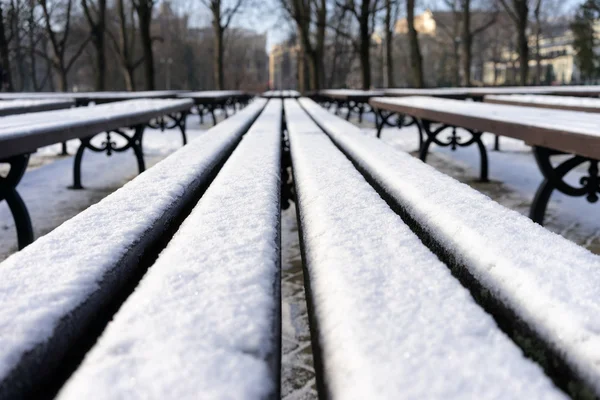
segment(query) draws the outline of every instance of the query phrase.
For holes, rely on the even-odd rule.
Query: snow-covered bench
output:
[[[363,113],[373,111],[369,104],[371,98],[384,95],[384,91],[374,91],[342,89],[334,89],[332,90],[323,90],[319,91],[319,97],[329,99],[336,107],[334,111],[336,115],[338,115],[340,108],[347,108],[346,120],[350,119],[352,113],[357,113],[359,122],[362,122]]]
[[[419,244],[424,243],[443,263],[527,356],[538,362],[557,386],[578,398],[593,398],[600,395],[600,299],[600,257],[551,232],[403,152],[398,152],[386,143],[360,133],[359,129],[335,116],[306,98],[299,101],[335,144],[334,148],[306,118],[293,125],[291,116],[299,112],[286,104],[287,127],[291,132],[291,147],[303,247],[308,271],[313,310],[328,390],[339,397],[378,398],[367,394],[397,389],[404,392],[388,398],[533,398],[560,397],[541,376],[541,369],[533,368],[497,330],[491,321],[443,268],[442,264]],[[391,210],[417,235],[412,235]],[[364,179],[353,171],[350,162],[360,171]],[[370,190],[365,180],[378,192]]]
[[[217,120],[215,116],[215,111],[221,109],[226,117],[228,117],[227,106],[233,106],[235,112],[235,106],[238,100],[247,104],[247,94],[242,91],[230,90],[227,91],[204,91],[183,93],[178,96],[180,98],[188,98],[193,100],[195,107],[193,108],[200,119],[200,124],[204,124],[204,116],[210,114],[213,122],[213,126],[217,124]]]
[[[165,117],[171,118],[180,130],[185,142],[185,118],[193,103],[189,100],[133,100],[94,106],[9,116],[1,118],[0,135],[0,163],[10,164],[10,171],[6,177],[0,177],[0,200],[6,200],[14,217],[18,235],[19,247],[23,248],[33,240],[33,233],[29,216],[26,207],[16,189],[19,182],[26,170],[30,154],[42,147],[72,139],[80,139],[81,143],[74,160],[74,177],[73,188],[81,189],[81,165],[83,154],[86,149],[97,152],[106,152],[109,156],[114,152],[121,152],[132,149],[136,157],[139,171],[145,170],[142,146],[143,133],[146,126]],[[106,135],[106,139],[102,142],[92,141],[94,137],[99,134]],[[133,128],[133,133],[128,132],[125,128]],[[121,140],[115,142],[115,136]]]
[[[447,146],[453,149],[474,145],[478,147],[481,158],[480,177],[482,181],[488,181],[488,166],[487,151],[481,139],[482,134],[486,132],[522,140],[532,146],[532,150],[544,178],[538,189],[530,210],[530,217],[536,222],[542,224],[549,199],[553,191],[557,190],[569,196],[585,196],[589,202],[597,202],[600,191],[598,185],[600,178],[598,171],[598,160],[600,160],[600,136],[597,129],[600,119],[597,114],[572,111],[483,103],[425,97],[407,97],[403,98],[371,98],[371,105],[375,108],[413,117],[419,121],[419,135],[424,134],[426,139],[420,148],[420,158],[425,162],[430,145]],[[587,164],[587,176],[582,177],[578,185],[574,185],[564,179],[569,172],[583,164]],[[551,157],[567,155],[572,157],[553,164]]]
[[[279,332],[280,197],[281,101],[271,101],[264,112],[265,100],[258,100],[207,132],[202,139],[180,149],[112,194],[0,264],[0,399],[51,396],[71,377],[59,398],[198,398],[199,393],[222,398],[261,398],[278,394]],[[262,110],[261,118],[252,125]]]
[[[54,100],[50,99],[46,99],[42,100],[0,100],[0,117],[29,113],[56,110],[69,108],[75,105],[75,101],[68,99],[58,99]]]
[[[487,103],[511,105],[519,106],[545,108],[596,113],[600,113],[600,99],[596,98],[548,95],[495,95],[491,96],[485,96],[484,101]]]

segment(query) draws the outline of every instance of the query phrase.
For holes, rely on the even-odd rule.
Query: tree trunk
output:
[[[386,69],[387,87],[395,87],[394,79],[393,58],[393,30],[394,28],[392,18],[392,0],[386,0],[385,29],[385,47]]]
[[[6,36],[4,20],[2,6],[0,3],[0,56],[2,64],[2,70],[3,76],[0,76],[0,82],[2,85],[6,85],[6,90],[12,92],[13,90],[13,86],[11,77],[11,73],[9,53],[8,44]],[[3,87],[0,87],[0,91],[4,89]]]
[[[155,90],[155,85],[154,78],[155,78],[153,53],[151,31],[152,8],[153,4],[151,0],[140,0],[139,4],[136,7],[140,28],[140,33],[144,59],[144,69],[146,84],[146,90]]]
[[[527,0],[520,0],[516,2],[518,17],[518,43],[519,65],[520,85],[528,85],[528,74],[529,68],[528,64],[529,58],[529,52],[527,32],[528,16],[528,4]]]
[[[406,0],[407,13],[408,33],[410,45],[411,65],[413,79],[413,83],[416,88],[420,88],[424,87],[422,60],[417,33],[414,23],[414,12],[415,0]]]
[[[471,75],[472,53],[472,37],[470,19],[470,0],[462,0],[462,34],[463,56],[463,85],[467,87],[471,85]]]
[[[535,82],[538,86],[541,82],[542,69],[541,62],[540,46],[541,26],[541,0],[536,0],[536,6],[534,11],[536,27],[535,45],[536,49],[536,67]]]
[[[325,50],[326,29],[327,21],[327,7],[326,0],[321,0],[320,6],[317,10],[317,28],[315,52],[312,61],[313,66],[311,67],[314,71],[315,76],[313,80],[313,84],[312,90],[319,90],[323,88],[325,77],[325,70],[324,66]]]
[[[362,0],[361,7],[361,11],[359,21],[359,54],[362,76],[362,84],[363,90],[369,90],[371,86],[370,43],[371,38],[369,26],[370,9],[369,11],[370,1],[368,0]]]
[[[106,60],[104,48],[104,33],[94,37],[93,43],[96,53],[95,90],[100,91],[105,91]]]
[[[224,53],[223,40],[223,31],[219,21],[217,19],[215,24],[214,22],[215,36],[214,70],[214,74],[215,84],[216,90],[224,90],[223,62]]]

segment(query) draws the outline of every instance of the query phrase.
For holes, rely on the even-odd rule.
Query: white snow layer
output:
[[[115,121],[114,129],[122,127],[120,120],[133,118],[149,114],[164,114],[175,111],[186,111],[194,105],[192,99],[141,99],[139,100],[130,100],[99,105],[33,113],[3,117],[0,121],[0,141],[4,138],[10,138],[50,131],[63,130],[81,126],[94,126],[95,124]],[[98,132],[90,132],[93,134]]]
[[[302,229],[311,289],[316,313],[328,388],[333,399],[436,399],[565,398],[543,373],[540,367],[523,356],[520,349],[501,332],[491,317],[483,311],[443,264],[421,242],[320,129],[305,122],[309,118],[297,103],[286,102],[285,106]]]
[[[4,113],[13,110],[19,110],[25,108],[36,110],[42,109],[46,107],[50,109],[55,108],[68,108],[75,104],[72,100],[49,99],[33,100],[29,100],[25,99],[23,100],[0,100],[0,111]]]
[[[577,107],[596,108],[600,112],[600,99],[596,98],[567,96],[543,95],[499,95],[497,96],[486,96],[485,100],[501,101],[508,104],[513,103],[530,103],[533,105],[543,105],[569,107]]]
[[[0,380],[4,379],[11,370],[17,365],[24,354],[49,339],[60,320],[86,301],[99,287],[105,275],[119,267],[115,264],[144,233],[150,230],[166,211],[183,196],[190,183],[200,176],[210,173],[226,151],[233,147],[252,118],[262,109],[266,101],[258,101],[209,130],[203,137],[182,148],[101,201],[34,242],[23,250],[13,255],[0,264],[0,364]]]
[[[566,132],[596,137],[600,137],[598,126],[600,122],[600,116],[594,113],[585,113],[577,111],[571,111],[499,104],[472,102],[467,102],[459,100],[416,96],[399,98],[381,97],[371,99],[382,103],[410,108],[412,110],[424,110],[502,122],[510,124],[535,127],[562,132]],[[511,136],[506,132],[502,131],[504,135]]]
[[[405,153],[396,151],[384,142],[362,135],[356,127],[334,116],[308,99],[302,99],[301,103],[324,127],[333,140],[378,182],[393,199],[403,206],[417,223],[458,259],[476,279],[539,335],[547,344],[564,357],[577,374],[600,394],[600,301],[598,295],[600,284],[600,257],[534,223],[529,219],[496,203],[486,196],[440,172]]]
[[[336,97],[342,97],[363,96],[383,96],[384,91],[376,90],[362,90],[340,89],[333,89],[331,90],[326,90],[320,91],[320,94],[327,96]]]
[[[176,97],[183,98],[220,98],[236,96],[243,95],[244,93],[243,91],[233,90],[224,90],[222,91],[201,91],[181,93]]]
[[[269,357],[280,357],[277,341],[279,297],[280,235],[280,194],[281,100],[273,100],[268,105],[242,141],[162,254],[115,317],[94,348],[60,394],[59,399],[93,398],[98,399],[253,399],[264,398],[276,391],[278,372],[270,370]]]

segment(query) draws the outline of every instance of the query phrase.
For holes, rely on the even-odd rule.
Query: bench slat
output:
[[[19,114],[40,112],[70,108],[75,105],[74,100],[62,99],[58,99],[54,100],[50,99],[45,99],[41,100],[0,100],[0,116],[18,115]]]
[[[563,96],[539,95],[499,95],[497,96],[486,96],[484,100],[487,103],[502,104],[520,106],[545,108],[597,113],[600,112],[600,99],[596,98]]]
[[[437,98],[423,97],[415,97],[393,98],[371,98],[370,103],[374,108],[392,111],[426,120],[448,124],[454,126],[472,129],[482,132],[487,132],[522,140],[531,145],[546,147],[565,152],[571,153],[596,159],[600,159],[600,135],[598,128],[600,117],[595,114],[561,110],[548,110],[536,108],[494,104],[489,104]]]
[[[279,99],[269,103],[162,254],[118,313],[96,345],[59,395],[60,399],[103,398],[158,398],[194,399],[202,397],[241,399],[278,398],[280,346],[280,179],[281,125],[282,104]]]
[[[524,358],[520,350],[499,329],[492,318],[483,311],[443,264],[421,242],[357,171],[352,164],[294,101],[285,101],[286,123],[289,131],[303,246],[323,363],[325,386],[331,398],[348,399],[382,399],[549,398],[564,397],[536,364]]]
[[[20,154],[32,152],[41,147],[76,138],[94,135],[101,132],[147,123],[152,119],[172,113],[188,111],[194,103],[191,99],[167,100],[150,100],[144,99],[112,103],[89,107],[85,107],[4,117],[0,126],[0,159]]]
[[[85,336],[89,328],[138,268],[139,259],[148,249],[152,250],[177,217],[211,180],[216,171],[263,108],[265,101],[259,100],[207,132],[199,139],[182,148],[101,201],[65,223],[0,264],[0,398],[24,398],[30,392],[39,389],[43,383],[52,383],[53,378],[69,349]]]
[[[532,222],[527,218],[498,204],[479,192],[441,173],[407,154],[395,150],[387,144],[361,134],[357,128],[336,118],[310,100],[304,99],[300,102],[322,126],[334,141],[402,212],[433,240],[433,245],[443,254],[453,255],[454,266],[461,275],[472,277],[491,298],[502,307],[497,313],[514,318],[514,328],[540,342],[545,355],[558,361],[557,368],[564,368],[600,395],[600,302],[597,297],[600,284],[600,257]]]

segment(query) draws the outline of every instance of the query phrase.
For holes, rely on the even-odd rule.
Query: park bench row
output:
[[[537,191],[530,210],[530,217],[536,222],[543,224],[545,212],[552,193],[555,189],[569,196],[584,197],[591,203],[598,201],[599,186],[598,161],[600,157],[600,138],[597,131],[598,118],[596,113],[551,109],[547,109],[554,101],[541,99],[530,103],[533,107],[529,107],[501,104],[467,102],[456,100],[425,97],[406,97],[402,98],[372,98],[369,103],[378,111],[378,138],[385,124],[401,127],[415,124],[418,128],[420,158],[425,162],[430,146],[434,144],[454,150],[461,147],[477,146],[481,158],[480,177],[482,181],[488,181],[488,163],[487,150],[480,137],[486,132],[522,140],[531,146],[538,166],[544,177]],[[576,184],[568,182],[564,176],[581,165],[587,165],[587,174]],[[567,160],[551,161],[556,157],[564,158],[566,154]],[[541,103],[546,107],[540,108],[534,105]]]
[[[248,95],[238,91],[215,91],[211,92],[192,92],[181,95],[182,99],[162,99],[172,92],[146,92],[86,94],[85,100],[102,100],[98,106],[68,109],[75,104],[72,100],[62,99],[63,94],[59,94],[57,99],[13,100],[0,102],[0,115],[6,115],[0,122],[0,162],[10,164],[10,172],[5,178],[0,177],[0,200],[6,200],[15,220],[20,249],[33,241],[33,229],[27,208],[16,189],[27,167],[29,155],[41,147],[61,142],[66,155],[65,141],[78,138],[81,142],[74,159],[72,189],[82,189],[81,168],[84,151],[105,152],[108,156],[131,149],[136,157],[139,173],[145,170],[143,151],[143,134],[146,127],[157,129],[180,129],[184,146],[187,142],[186,131],[186,116],[195,111],[203,122],[204,115],[210,113],[216,125],[215,110],[221,109],[228,118],[227,107],[246,106],[249,100]],[[146,94],[150,99],[131,100]],[[25,94],[10,94],[17,99]],[[131,99],[123,101],[111,101],[117,99]]]
[[[370,136],[307,99],[257,100],[240,112],[221,123],[101,201],[0,264],[0,398],[50,397],[57,392],[60,399],[100,398],[279,398],[280,328],[280,217],[282,174],[282,133],[289,138],[317,379],[322,398],[558,398],[600,395],[600,333],[596,321],[600,305],[596,293],[600,283],[600,258],[419,161]]]

